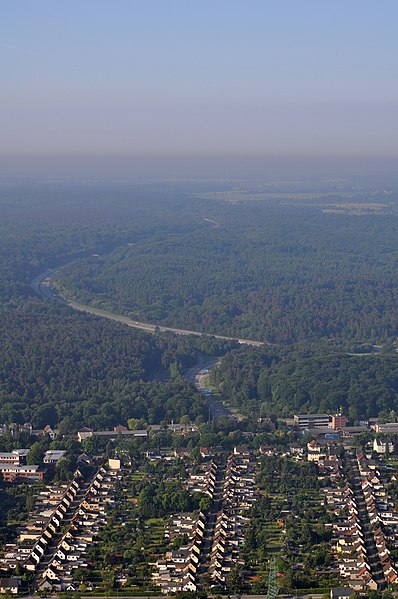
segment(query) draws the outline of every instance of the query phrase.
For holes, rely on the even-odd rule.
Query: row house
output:
[[[391,584],[398,582],[397,572],[394,561],[391,556],[388,543],[391,539],[391,534],[393,530],[395,536],[398,526],[398,516],[391,501],[390,501],[385,487],[381,481],[379,470],[375,467],[368,476],[362,479],[361,484],[370,523],[373,528],[374,541],[386,583]],[[361,451],[357,451],[357,456],[358,464],[360,461],[365,472],[368,459]]]
[[[115,482],[119,479],[119,471],[101,467],[96,474],[86,490],[75,506],[69,527],[58,543],[51,562],[44,571],[38,584],[38,590],[58,592],[63,591],[78,590],[79,584],[73,580],[75,569],[87,567],[85,555],[90,544],[95,541],[95,537],[106,522],[106,504],[113,499],[113,491]]]
[[[245,446],[237,446],[227,460],[227,464],[223,488],[222,507],[217,515],[210,558],[209,573],[215,584],[225,586],[227,576],[237,564],[241,563],[240,553],[243,546],[245,533],[249,524],[248,512],[257,499],[257,493],[255,485],[255,474],[253,465],[250,460],[250,454]]]
[[[165,556],[155,563],[155,570],[152,576],[153,583],[161,588],[161,593],[166,595],[183,591],[189,591],[193,592],[197,590],[197,572],[199,565],[201,553],[201,545],[204,537],[206,524],[206,515],[201,511],[196,519],[191,514],[179,514],[172,517],[165,532],[165,536],[170,540],[176,538],[182,534],[186,534],[189,539],[187,544],[183,546],[178,550],[173,550],[166,552]]]
[[[339,518],[332,523],[332,540],[336,561],[341,579],[348,580],[351,587],[357,590],[370,589],[376,589],[377,585],[372,576],[366,550],[364,534],[354,492],[346,479],[343,485],[331,479],[331,486],[324,489],[325,503],[328,512]]]
[[[212,461],[209,463],[203,464],[199,473],[192,474],[188,477],[186,485],[187,490],[192,493],[197,492],[203,493],[213,497],[215,487],[217,472],[217,464]]]
[[[30,555],[23,565],[29,570],[35,571],[42,560],[44,554],[49,545],[52,544],[54,538],[61,528],[64,519],[72,505],[74,499],[80,488],[80,484],[78,481],[81,475],[79,471],[77,471],[73,480],[69,486],[62,500],[50,519],[41,536],[34,546]]]
[[[69,495],[73,497],[79,485],[75,480],[70,485],[61,487],[50,486],[46,490],[41,492],[35,504],[35,510],[30,521],[26,525],[19,529],[19,535],[17,540],[4,554],[0,556],[0,568],[15,568],[18,562],[24,565],[30,570],[35,570],[48,546],[59,528],[68,510],[70,503]]]

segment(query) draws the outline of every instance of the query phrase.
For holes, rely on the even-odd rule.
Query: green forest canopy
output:
[[[264,350],[234,350],[223,358],[220,365],[213,373],[213,381],[221,387],[225,396],[245,414],[259,413],[263,416],[275,415],[289,417],[296,413],[335,413],[341,410],[354,421],[361,418],[372,417],[384,414],[388,417],[390,411],[398,409],[398,354],[375,354],[353,355],[345,353],[320,353],[316,351],[303,353],[293,352],[281,353]]]
[[[323,204],[309,206],[270,202],[251,202],[235,204],[214,201],[212,205],[204,204],[208,214],[220,226],[214,226],[203,220],[188,231],[164,232],[144,238],[131,245],[124,245],[105,255],[83,258],[59,272],[58,284],[64,294],[81,302],[110,309],[137,319],[206,332],[286,344],[298,342],[304,339],[331,338],[379,342],[398,334],[398,213],[358,215],[329,213],[322,210]]]
[[[362,412],[371,415],[396,407],[395,356],[350,357],[338,355],[328,356],[321,350],[308,362],[297,343],[313,344],[315,339],[336,339],[374,343],[396,337],[398,324],[397,214],[395,197],[372,192],[372,202],[380,205],[380,210],[367,212],[368,193],[363,192],[363,211],[324,211],[331,199],[229,203],[217,197],[205,198],[209,185],[159,185],[32,184],[0,186],[0,277],[0,315],[2,323],[0,378],[0,421],[33,421],[35,427],[69,418],[75,423],[105,428],[134,417],[153,423],[188,415],[193,418],[206,414],[206,402],[178,377],[168,383],[155,381],[158,370],[172,367],[174,373],[193,363],[199,350],[219,355],[232,347],[206,339],[152,337],[111,322],[72,312],[69,308],[36,298],[29,284],[34,275],[50,266],[69,264],[59,275],[58,285],[78,299],[143,319],[215,333],[268,340],[277,344],[272,369],[256,351],[252,357],[254,376],[244,362],[231,369],[227,366],[217,375],[238,403],[260,401],[264,411],[324,410],[344,406],[353,415]],[[296,346],[296,352],[280,360],[280,346]],[[239,355],[253,355],[244,349]]]

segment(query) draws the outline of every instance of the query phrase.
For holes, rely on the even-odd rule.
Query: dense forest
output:
[[[0,231],[1,235],[0,258],[0,272],[2,280],[0,291],[0,301],[3,303],[31,293],[29,284],[33,275],[46,267],[62,264],[85,254],[108,252],[124,243],[133,243],[141,239],[164,233],[188,232],[201,221],[200,211],[195,208],[195,202],[187,203],[185,191],[152,185],[140,186],[77,184],[32,184],[22,185],[0,185]]]
[[[202,331],[286,344],[313,338],[337,338],[379,342],[398,334],[398,215],[392,210],[387,214],[346,214],[325,211],[322,203],[310,205],[275,202],[243,202],[234,204],[214,200],[213,205],[203,204],[212,220],[204,221],[191,230],[160,234],[120,247],[105,255],[82,258],[61,271],[58,276],[58,284],[63,294],[80,302],[110,309],[137,319]]]
[[[354,422],[362,418],[380,416],[390,420],[395,420],[398,409],[398,357],[397,353],[357,354],[326,352],[319,349],[312,352],[281,352],[262,350],[236,350],[229,353],[222,360],[219,366],[212,372],[213,382],[220,386],[225,397],[241,411],[249,415],[255,413],[264,416],[274,415],[291,417],[295,413],[319,412],[334,413],[341,410]]]
[[[75,313],[62,305],[47,305],[39,300],[31,300],[15,311],[5,310],[1,313],[3,332],[0,341],[2,360],[0,364],[0,422],[31,422],[39,428],[49,424],[53,426],[68,417],[69,428],[74,429],[83,424],[96,428],[108,427],[121,423],[127,424],[128,418],[137,418],[149,423],[177,420],[183,415],[189,415],[193,420],[198,416],[207,417],[207,404],[202,395],[196,393],[179,375],[180,370],[194,364],[199,349],[223,351],[223,344],[169,335],[149,335],[110,321]],[[160,370],[163,378],[169,374],[170,381],[158,382],[152,380]]]
[[[228,354],[215,376],[233,403],[245,410],[260,406],[262,413],[290,414],[296,410],[331,410],[342,406],[354,418],[395,409],[397,388],[395,355],[353,358],[341,352],[306,355],[299,345],[328,340],[392,343],[398,328],[397,246],[398,218],[394,201],[374,192],[371,199],[382,208],[376,211],[366,209],[369,198],[364,192],[362,211],[330,211],[330,197],[303,201],[251,201],[227,202],[221,191],[232,186],[218,185],[219,194],[208,194],[206,184],[99,185],[93,184],[1,185],[0,190],[0,276],[0,315],[2,323],[0,374],[0,422],[31,421],[36,426],[61,423],[71,430],[83,424],[104,428],[135,417],[151,424],[187,416],[194,418],[206,416],[206,402],[179,374],[202,354],[221,355],[237,346],[205,338],[150,335],[72,310],[68,306],[36,297],[30,285],[33,277],[48,267],[66,266],[58,273],[57,285],[66,296],[145,320],[214,333],[273,341],[273,352],[242,350]]]
[[[0,190],[1,232],[0,267],[2,282],[0,290],[0,315],[2,326],[0,345],[0,422],[31,422],[36,427],[60,423],[64,432],[70,432],[83,425],[99,428],[108,428],[133,418],[150,423],[208,416],[207,401],[179,374],[183,369],[193,365],[201,353],[212,355],[222,354],[235,345],[208,338],[193,338],[168,335],[149,335],[113,322],[78,313],[63,305],[37,298],[30,286],[31,279],[45,268],[62,264],[83,255],[110,250],[113,246],[165,232],[189,231],[198,218],[195,209],[185,204],[185,193],[171,193],[166,188],[161,192],[154,186],[125,186],[50,185],[2,186]]]

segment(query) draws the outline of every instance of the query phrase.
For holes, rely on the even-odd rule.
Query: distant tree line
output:
[[[64,269],[58,276],[58,287],[67,295],[87,304],[99,305],[141,320],[210,332],[287,344],[314,338],[336,338],[381,342],[398,334],[398,256],[395,248],[398,231],[398,214],[358,216],[324,213],[321,205],[309,207],[257,202],[234,205],[219,204],[215,216],[221,224],[215,229],[203,223],[188,232],[181,231],[149,236],[132,245],[118,248],[106,255],[83,258]]]

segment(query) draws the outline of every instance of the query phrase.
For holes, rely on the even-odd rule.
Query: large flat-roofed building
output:
[[[327,414],[302,414],[300,415],[294,415],[294,424],[301,429],[331,427],[331,417]]]
[[[6,463],[14,465],[21,465],[26,463],[26,457],[30,450],[28,449],[16,449],[9,452],[4,452],[0,453],[0,463]]]
[[[94,431],[90,429],[85,428],[78,431],[77,436],[79,441],[82,442],[85,438],[98,437],[106,438],[112,441],[116,441],[120,437],[144,438],[148,438],[148,433],[145,429],[109,431]]]
[[[19,465],[19,455],[13,452],[2,452],[4,453],[0,453],[0,463],[15,465]]]
[[[376,433],[387,433],[398,434],[398,422],[390,422],[392,423],[378,424],[379,423],[373,424],[371,428],[375,430]]]
[[[15,480],[22,479],[27,479],[37,481],[43,481],[45,472],[45,469],[41,469],[39,465],[27,465],[25,466],[13,465],[9,463],[0,463],[0,474],[2,474],[3,480],[7,482],[11,482]]]
[[[61,459],[65,456],[66,452],[65,450],[47,450],[42,461],[46,464],[55,464]]]

